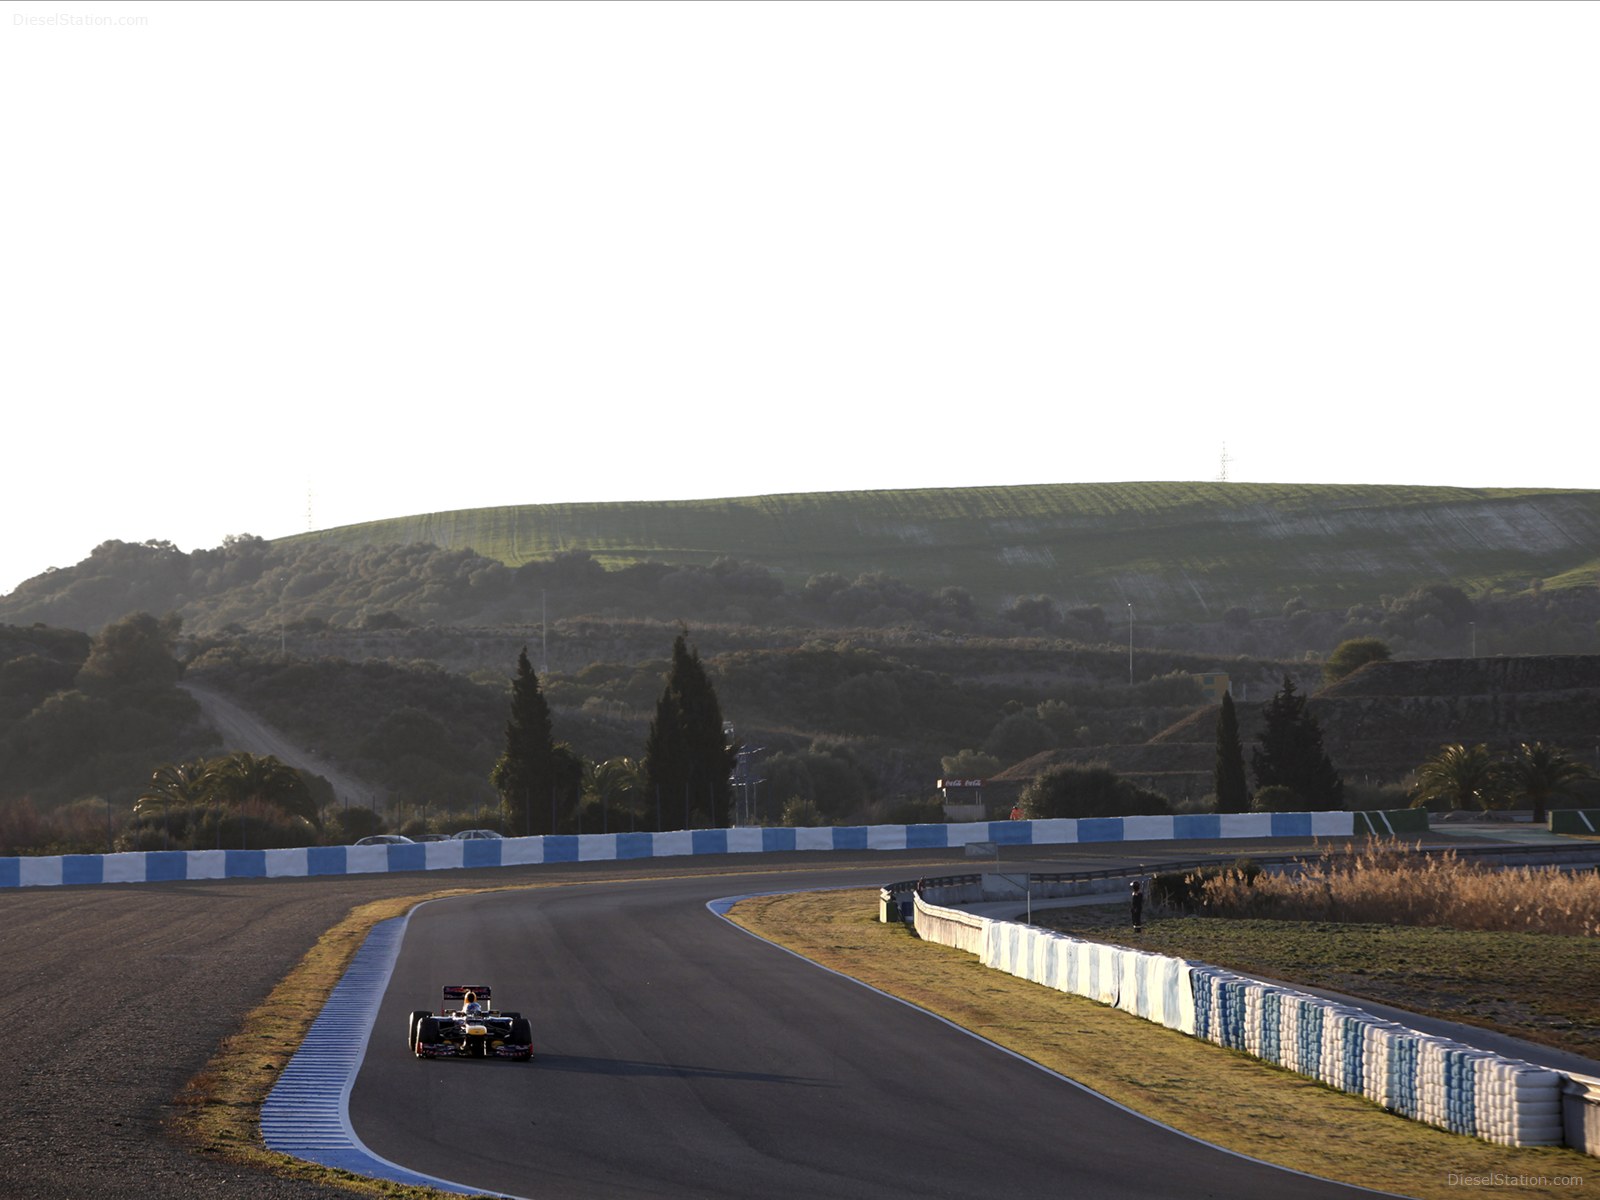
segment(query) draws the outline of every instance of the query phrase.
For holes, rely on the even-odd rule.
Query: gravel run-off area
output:
[[[629,877],[629,864],[567,866],[366,876],[19,889],[0,894],[0,1011],[10,1035],[0,1059],[0,1196],[8,1200],[235,1200],[239,1197],[349,1198],[343,1189],[274,1176],[193,1152],[170,1136],[177,1094],[323,934],[360,903],[441,889]]]

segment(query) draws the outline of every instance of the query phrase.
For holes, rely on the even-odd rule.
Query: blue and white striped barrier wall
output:
[[[380,846],[338,846],[259,850],[160,851],[0,858],[0,889],[12,887],[339,875],[742,853],[941,849],[981,843],[1011,846],[1233,838],[1352,837],[1354,815],[1348,812],[1217,814],[883,826],[742,828],[525,837]]]
[[[1400,1026],[1346,1005],[1202,964],[1133,949],[1081,940],[1046,930],[932,905],[916,898],[916,930],[924,939],[975,950],[985,966],[1121,1009],[1188,1034],[1245,1052],[1341,1090],[1364,1096],[1398,1114],[1449,1130],[1512,1146],[1563,1145],[1563,1074]]]

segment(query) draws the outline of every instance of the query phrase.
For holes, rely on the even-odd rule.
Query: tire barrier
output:
[[[929,904],[917,898],[915,919],[918,933],[923,939],[983,956],[991,920],[956,909]]]
[[[1195,1036],[1247,1053],[1346,1092],[1361,1095],[1395,1113],[1440,1128],[1511,1146],[1563,1145],[1562,1074],[1401,1026],[1350,1006],[1196,963],[1191,970],[1196,1016]]]
[[[979,956],[984,965],[1058,990],[1091,999],[1186,1033],[1195,1033],[1195,1009],[1188,961],[1075,938],[1034,927],[961,914],[984,924],[979,932]],[[923,930],[925,904],[919,904],[917,919],[919,936]],[[949,909],[928,917],[947,921]]]
[[[0,858],[0,888],[337,875],[743,853],[943,849],[979,843],[1014,846],[1226,838],[1351,837],[1354,815],[1348,812],[1309,813],[1220,814],[842,827],[743,827],[722,829],[542,836],[370,846],[339,846],[254,850],[152,851]]]
[[[1361,1095],[1399,1115],[1454,1132],[1517,1147],[1567,1145],[1594,1152],[1588,1139],[1564,1135],[1563,1097],[1573,1086],[1565,1074],[1403,1027],[1350,1006],[1199,963],[1125,947],[1086,941],[1050,931],[937,906],[918,896],[915,901],[916,932],[926,940],[973,950],[987,967],[1105,1004],[1228,1048],[1242,1051],[1345,1092]]]

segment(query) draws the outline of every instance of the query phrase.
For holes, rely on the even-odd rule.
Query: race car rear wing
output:
[[[444,985],[443,990],[443,999],[440,1011],[441,1015],[451,1011],[459,1011],[465,1003],[464,997],[470,993],[485,1011],[492,1011],[491,990],[488,985]]]

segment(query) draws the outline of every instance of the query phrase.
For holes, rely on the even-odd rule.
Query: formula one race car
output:
[[[526,1061],[533,1058],[530,1023],[517,1012],[498,1012],[492,1009],[490,988],[482,985],[448,985],[443,988],[443,1001],[438,1015],[421,1009],[411,1013],[408,1028],[408,1045],[417,1057],[495,1057]]]

